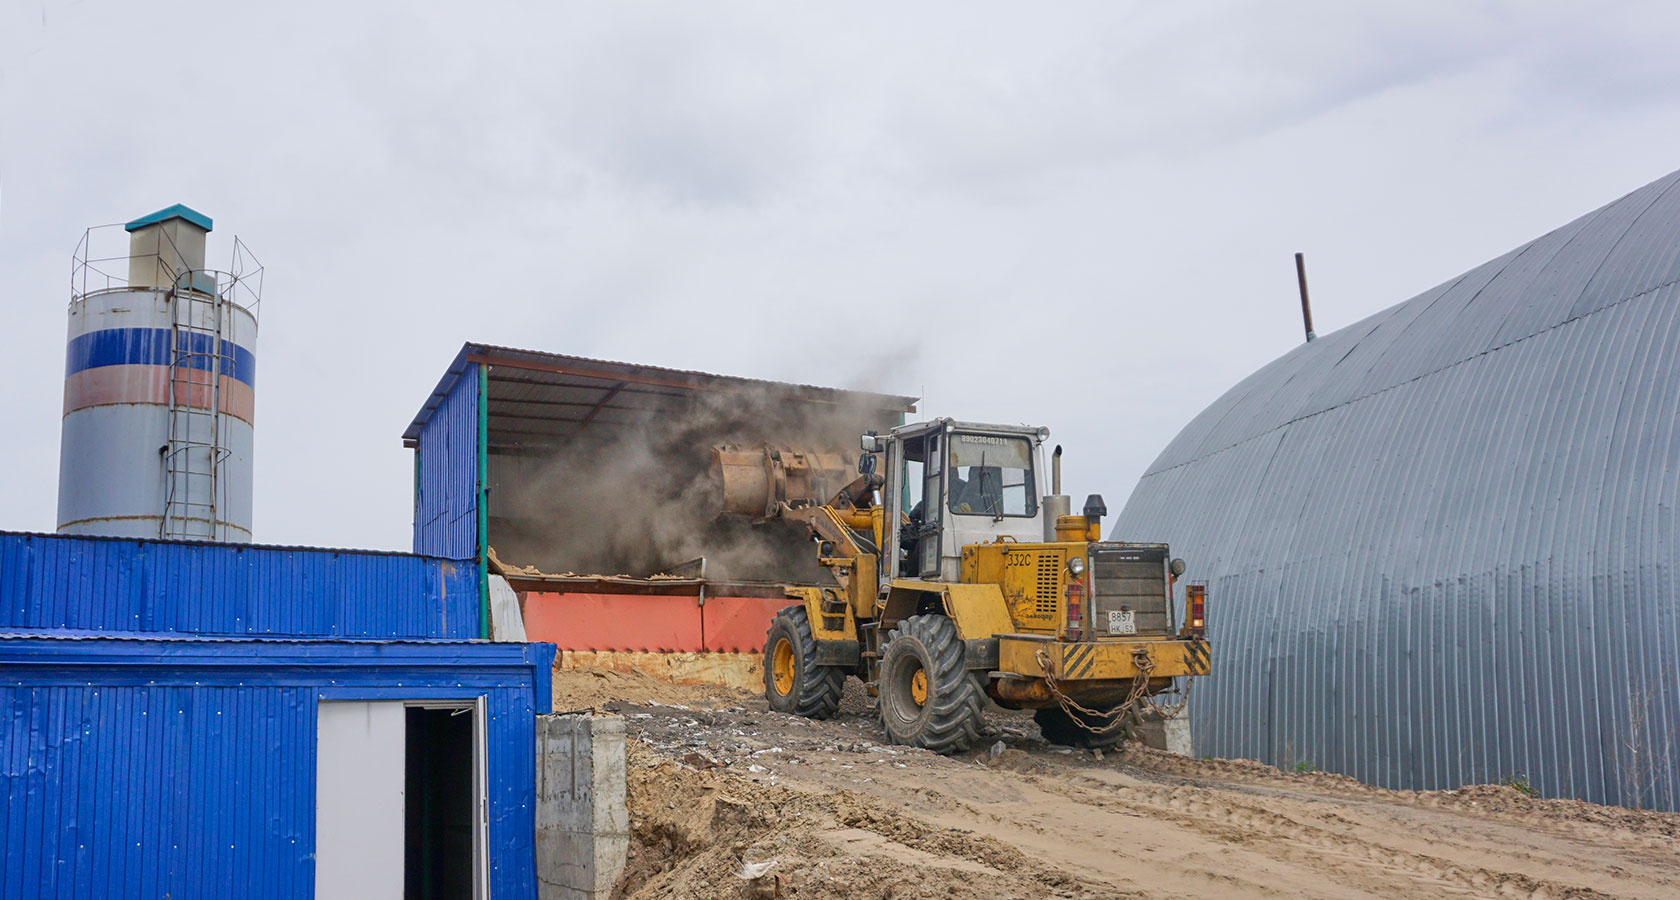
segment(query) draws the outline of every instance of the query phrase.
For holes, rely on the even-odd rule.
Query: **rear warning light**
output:
[[[1085,591],[1084,580],[1075,578],[1069,581],[1066,589],[1067,605],[1067,628],[1070,636],[1076,637],[1082,629],[1082,601]]]
[[[1206,585],[1202,583],[1193,583],[1186,586],[1186,632],[1189,636],[1199,638],[1205,635],[1206,628],[1205,617],[1205,601]]]

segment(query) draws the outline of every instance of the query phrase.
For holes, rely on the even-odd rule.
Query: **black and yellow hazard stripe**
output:
[[[1137,674],[1135,652],[1143,650],[1152,664],[1151,674],[1156,677],[1205,675],[1210,673],[1210,645],[1204,641],[1163,640],[1142,642],[1112,641],[1065,643],[1056,644],[1052,657],[1060,656],[1056,678],[1069,681],[1093,679],[1131,678]]]
[[[1185,670],[1184,675],[1204,675],[1210,673],[1210,646],[1206,641],[1197,640],[1183,642]]]
[[[1080,679],[1088,677],[1095,661],[1098,657],[1097,649],[1099,645],[1094,643],[1070,644],[1064,651],[1060,679]]]

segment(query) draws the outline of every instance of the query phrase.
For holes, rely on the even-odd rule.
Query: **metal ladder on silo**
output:
[[[225,301],[218,291],[206,294],[192,288],[193,273],[184,273],[169,294],[170,326],[168,410],[168,443],[162,448],[165,498],[160,537],[184,539],[218,539],[217,503],[221,465],[230,452],[220,443],[221,375],[234,367],[223,338],[226,315]],[[202,496],[195,496],[194,485],[202,485]]]

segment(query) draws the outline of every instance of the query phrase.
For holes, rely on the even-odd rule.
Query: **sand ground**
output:
[[[955,758],[887,745],[859,684],[851,684],[841,716],[820,723],[768,712],[761,698],[728,688],[673,686],[639,674],[571,671],[556,674],[556,708],[595,706],[625,715],[630,739],[631,860],[617,896],[628,898],[1276,898],[1680,898],[1680,815],[1641,812],[1564,800],[1537,800],[1505,786],[1476,786],[1441,792],[1389,791],[1324,773],[1290,774],[1249,761],[1188,759],[1139,748],[1098,756],[1045,745],[1029,717],[996,710],[984,746]]]

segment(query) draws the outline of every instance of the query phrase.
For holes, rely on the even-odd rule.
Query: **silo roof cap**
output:
[[[211,218],[182,204],[176,204],[126,223],[125,230],[131,232],[148,225],[160,223],[175,218],[181,218],[207,232],[213,230]]]

